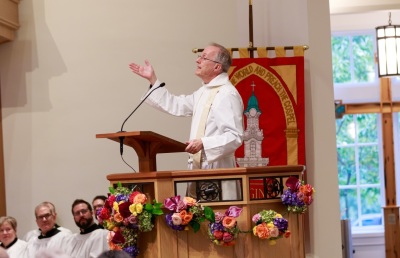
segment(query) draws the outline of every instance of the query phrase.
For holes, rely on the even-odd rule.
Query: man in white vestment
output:
[[[78,199],[73,202],[72,207],[72,213],[75,223],[80,229],[80,233],[76,233],[69,239],[66,245],[67,249],[64,251],[73,258],[97,258],[101,254],[109,249],[107,240],[108,230],[103,229],[98,226],[94,221],[93,214],[93,210],[90,204],[86,200]]]
[[[57,216],[53,210],[53,206],[47,202],[43,202],[35,208],[35,212],[36,222],[39,228],[40,234],[39,236],[31,238],[28,243],[28,247],[27,249],[28,253],[28,257],[35,257],[38,252],[43,250],[50,249],[57,249],[61,250],[65,248],[65,243],[67,239],[71,236],[71,232],[61,231],[56,227],[56,220]]]
[[[196,61],[197,68],[195,73],[202,81],[202,86],[192,94],[178,96],[171,94],[164,86],[152,91],[161,85],[153,68],[146,59],[144,66],[133,63],[129,65],[132,71],[150,82],[151,87],[145,96],[147,97],[146,102],[157,109],[176,116],[192,116],[190,136],[185,151],[189,153],[188,169],[207,169],[236,167],[234,154],[237,148],[241,146],[243,134],[243,104],[241,96],[229,80],[227,72],[230,67],[232,61],[229,51],[222,46],[212,42],[198,57]],[[235,181],[222,181],[222,200],[234,200],[239,197]],[[189,186],[188,194],[196,198],[196,191]]]
[[[41,233],[40,228],[29,231],[29,232],[26,233],[22,239],[26,241],[27,242],[29,242],[31,239],[36,238],[41,235]],[[60,226],[59,226],[56,222],[55,226],[58,230],[71,234],[73,233],[68,229]],[[52,211],[55,216],[57,216],[56,210],[54,204],[46,201],[47,202],[43,202],[44,204],[48,204]]]

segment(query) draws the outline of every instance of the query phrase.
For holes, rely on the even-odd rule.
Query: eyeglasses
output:
[[[88,210],[89,209],[82,209],[82,210],[74,212],[73,215],[76,217],[80,216],[82,214],[83,215],[87,214]]]
[[[198,58],[202,59],[201,60],[202,63],[205,59],[206,60],[211,61],[215,63],[219,63],[220,65],[220,62],[210,59],[200,55],[198,55]]]
[[[49,220],[49,218],[53,215],[51,213],[47,213],[43,215],[41,215],[36,217],[37,220],[43,220],[44,219]]]

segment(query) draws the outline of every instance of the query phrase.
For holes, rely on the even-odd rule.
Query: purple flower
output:
[[[178,210],[177,209],[177,207],[180,200],[180,195],[172,197],[171,197],[164,200],[164,207],[172,211]]]
[[[116,202],[119,203],[121,201],[125,201],[125,202],[129,201],[129,196],[128,196],[124,194],[118,194],[116,197]]]
[[[209,227],[212,233],[214,233],[214,231],[224,231],[224,225],[223,227],[222,223],[211,223],[210,222]]]
[[[128,247],[124,248],[123,247],[123,251],[124,251],[130,255],[131,257],[136,258],[139,254],[139,250],[137,246],[135,245],[131,246]]]
[[[167,225],[171,227],[174,230],[180,231],[184,230],[185,226],[181,225],[174,225],[172,219],[172,214],[174,213],[170,213],[165,216],[165,217]]]
[[[235,218],[239,216],[241,213],[243,209],[236,206],[230,206],[228,210],[225,213],[226,216],[233,217]]]
[[[287,230],[288,226],[288,221],[284,218],[275,218],[273,222],[275,226],[279,229],[280,232],[285,232]]]

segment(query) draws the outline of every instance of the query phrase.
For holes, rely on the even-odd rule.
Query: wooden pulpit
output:
[[[144,172],[157,171],[156,155],[160,153],[164,153],[185,152],[186,144],[177,141],[162,135],[155,133],[151,131],[134,131],[132,132],[122,132],[101,134],[97,134],[95,138],[106,138],[120,143],[121,139],[124,146],[125,145],[131,147],[136,151],[139,161],[139,172]]]

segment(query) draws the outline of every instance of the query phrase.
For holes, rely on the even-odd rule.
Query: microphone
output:
[[[163,83],[151,90],[146,96],[137,106],[129,115],[124,121],[121,126],[121,130],[118,132],[125,132],[123,129],[124,125],[126,122],[135,112],[142,104],[150,95],[152,92],[160,88],[165,86],[165,85],[164,81]],[[120,151],[121,157],[123,154],[123,142],[125,137],[123,136],[121,136],[119,137],[120,141]]]

